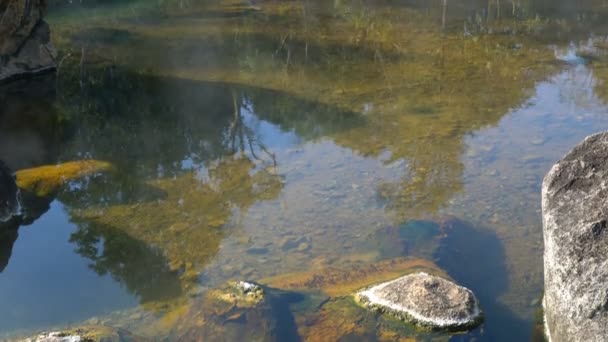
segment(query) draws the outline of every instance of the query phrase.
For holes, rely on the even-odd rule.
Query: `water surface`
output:
[[[7,309],[0,311],[0,334],[8,336],[84,322],[123,327],[145,336],[175,339],[174,315],[197,301],[200,295],[230,279],[255,279],[329,266],[339,269],[405,256],[431,259],[455,280],[475,291],[487,316],[484,324],[472,332],[453,336],[421,333],[409,328],[399,333],[418,339],[506,341],[531,339],[533,318],[542,292],[542,239],[540,189],[542,178],[554,162],[585,136],[607,127],[606,5],[601,1],[446,1],[378,2],[352,1],[226,2],[200,3],[193,1],[56,3],[48,16],[61,61],[57,77],[4,87],[0,96],[0,158],[14,170],[89,158],[110,161],[116,170],[73,180],[47,198],[38,218],[1,242],[7,265],[0,274],[0,300]],[[391,340],[396,337],[378,332],[372,323],[361,336],[344,327],[343,339]],[[303,339],[314,340],[325,327],[319,321],[311,327],[296,326]],[[296,316],[291,324],[299,324],[298,308],[284,304]]]

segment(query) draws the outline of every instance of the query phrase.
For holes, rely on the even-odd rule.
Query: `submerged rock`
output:
[[[365,306],[379,311],[388,313],[400,319],[426,327],[453,330],[472,328],[481,322],[482,316],[477,300],[473,293],[468,289],[457,285],[452,282],[439,277],[420,272],[415,274],[411,274],[361,291],[356,294],[357,301]]]
[[[294,321],[287,305],[295,299],[289,293],[265,287],[251,282],[237,281],[228,283],[221,287],[211,290],[205,294],[201,300],[194,303],[177,322],[171,337],[172,340],[185,341],[288,341],[297,340],[297,333]],[[296,300],[300,299],[298,295],[294,295]]]
[[[235,282],[231,282],[222,290],[216,292],[217,298],[231,303],[245,307],[248,306],[254,306],[261,303],[265,298],[265,293],[261,286],[252,282],[242,281],[237,281]]]
[[[92,326],[85,326],[73,329],[68,329],[59,331],[47,332],[35,336],[20,340],[20,342],[103,342],[141,342],[147,340],[122,329],[116,329],[105,326],[90,325]]]
[[[304,294],[305,300],[298,304],[298,308],[293,308],[299,336],[305,341],[328,341],[405,340],[429,336],[435,332],[421,331],[415,325],[407,324],[389,315],[370,315],[368,310],[355,302],[352,295],[359,289],[416,272],[424,272],[445,275],[438,267],[428,260],[412,258],[396,258],[369,264],[356,263],[344,265],[344,267],[320,267],[304,272],[287,274],[261,280],[265,284],[283,290],[293,291]],[[433,340],[448,339],[449,333],[440,337],[435,335]]]
[[[79,342],[83,341],[82,336],[78,335],[73,335],[65,333],[59,332],[49,332],[47,333],[43,333],[35,337],[29,338],[21,341],[24,342]]]
[[[0,82],[21,76],[34,74],[49,70],[55,69],[56,65],[55,60],[56,52],[50,41],[50,30],[47,23],[42,20],[46,10],[48,0],[0,0]]]
[[[409,258],[398,258],[385,260],[370,264],[365,265],[357,264],[350,267],[339,268],[331,267],[322,267],[303,272],[286,274],[260,280],[260,282],[269,286],[276,288],[291,290],[318,290],[332,297],[348,296],[358,289],[402,276],[410,273],[422,271],[435,274],[443,274],[445,273],[432,262],[424,259]]]
[[[554,166],[544,179],[542,190],[543,225],[544,241],[545,316],[548,338],[553,341],[605,341],[608,327],[608,201],[608,131],[588,137]]]
[[[183,341],[301,341],[361,341],[366,340],[391,341],[433,336],[433,340],[447,340],[452,333],[422,331],[415,325],[407,324],[389,315],[374,315],[353,300],[353,292],[360,288],[415,272],[425,272],[444,275],[431,261],[412,258],[397,258],[369,264],[347,264],[340,268],[323,266],[303,272],[287,274],[261,280],[257,283],[240,281],[228,283],[218,288],[210,290],[179,312],[169,339]]]

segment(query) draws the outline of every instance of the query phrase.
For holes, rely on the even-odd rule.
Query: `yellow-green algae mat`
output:
[[[50,196],[54,193],[63,185],[69,181],[92,175],[98,173],[112,170],[113,166],[110,162],[95,160],[82,160],[78,161],[73,161],[55,165],[46,165],[33,168],[18,170],[15,174],[17,186],[22,190],[28,191],[40,197],[46,197]]]
[[[448,340],[450,336],[446,334],[435,334],[389,317],[380,316],[362,307],[355,302],[353,295],[357,290],[411,273],[422,271],[449,279],[448,275],[430,261],[416,258],[397,258],[370,264],[355,264],[344,268],[322,267],[303,272],[286,274],[260,280],[259,284],[265,291],[266,300],[250,300],[246,297],[235,295],[235,282],[207,292],[202,298],[191,304],[187,310],[181,309],[171,334],[176,339],[185,341],[238,339],[279,341],[289,339],[300,339],[306,341],[336,341],[344,338],[365,339],[369,338],[382,341],[412,341],[421,336],[433,335],[436,340]]]

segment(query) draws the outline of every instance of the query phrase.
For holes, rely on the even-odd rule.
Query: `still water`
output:
[[[230,337],[234,329],[252,329],[252,324],[230,324],[196,336],[194,313],[206,292],[232,279],[245,279],[280,286],[282,281],[264,281],[281,274],[295,280],[334,270],[349,280],[348,271],[402,257],[426,259],[475,292],[485,313],[485,323],[474,331],[453,335],[423,332],[360,312],[339,295],[318,300],[319,293],[332,293],[324,282],[302,290],[309,295],[297,304],[287,299],[260,320],[282,326],[280,340],[352,340],[529,341],[542,292],[542,238],[539,189],[545,172],[570,148],[588,134],[608,128],[608,4],[604,1],[347,1],[109,1],[53,2],[48,18],[60,56],[57,76],[4,86],[0,93],[0,158],[14,171],[84,159],[110,161],[113,170],[73,179],[36,199],[31,220],[0,238],[0,336],[8,337],[68,326],[103,324],[160,340]]]

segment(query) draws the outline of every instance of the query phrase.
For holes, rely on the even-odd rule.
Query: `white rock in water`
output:
[[[246,293],[256,288],[258,286],[254,284],[244,281],[241,281],[237,282],[237,287],[240,289],[245,293]]]
[[[482,322],[482,313],[479,308],[478,301],[470,290],[442,278],[421,272],[404,276],[400,278],[365,289],[356,294],[357,301],[372,309],[388,313],[400,319],[426,327],[449,330],[455,330],[471,328]]]
[[[66,335],[60,332],[50,332],[48,333],[40,334],[34,339],[30,338],[20,341],[23,342],[81,342],[83,337],[76,335]]]

